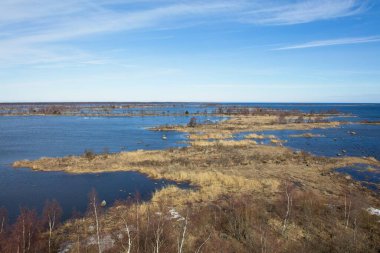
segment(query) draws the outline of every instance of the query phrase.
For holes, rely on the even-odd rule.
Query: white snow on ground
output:
[[[372,215],[380,216],[380,209],[376,209],[376,208],[371,207],[366,210]]]
[[[170,219],[177,219],[177,221],[180,221],[186,219],[178,213],[174,208],[173,208],[169,210],[170,216],[171,216]]]

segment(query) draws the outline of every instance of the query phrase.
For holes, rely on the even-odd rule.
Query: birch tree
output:
[[[94,218],[96,231],[96,240],[98,249],[98,253],[102,253],[100,238],[100,225],[99,220],[100,210],[101,210],[98,198],[95,189],[93,189],[90,194],[89,197],[89,214]]]
[[[52,234],[57,225],[60,221],[62,214],[62,209],[58,202],[59,201],[54,200],[50,201],[51,200],[47,200],[44,207],[43,212],[43,222],[48,225],[49,235],[48,243],[48,247],[49,253],[51,252],[51,244]]]

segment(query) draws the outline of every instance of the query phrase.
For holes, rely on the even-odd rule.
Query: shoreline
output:
[[[231,140],[233,134],[244,132],[258,132],[268,130],[290,129],[305,130],[320,128],[328,128],[341,126],[342,122],[309,123],[287,124],[277,124],[273,123],[273,117],[267,116],[235,116],[214,124],[198,125],[194,127],[184,126],[170,126],[158,127],[149,129],[155,131],[176,131],[188,134],[188,140],[189,146],[182,148],[172,148],[165,150],[153,150],[149,151],[143,150],[116,153],[112,154],[103,154],[95,155],[91,159],[81,156],[69,156],[61,158],[42,158],[32,161],[17,161],[12,164],[13,168],[30,168],[37,171],[59,171],[76,174],[85,173],[95,173],[119,171],[136,171],[147,175],[152,178],[159,179],[163,178],[178,181],[183,181],[195,183],[201,180],[197,179],[192,182],[192,176],[188,177],[174,173],[164,173],[159,171],[160,166],[171,164],[176,159],[184,156],[181,151],[189,154],[200,155],[199,150],[216,149],[231,148],[244,150],[248,148],[254,150],[254,153],[271,150],[267,155],[269,160],[274,159],[269,154],[284,153],[290,154],[295,152],[290,148],[282,147],[281,141],[275,136],[269,136],[273,145],[258,145],[256,141],[268,136],[254,134],[242,140]],[[378,166],[380,162],[373,158],[349,157],[342,157],[338,158],[328,157],[319,157],[302,153],[303,159],[309,160],[318,159],[322,159],[329,169],[317,169],[325,172],[329,172],[333,169],[359,163]],[[140,166],[142,162],[151,163],[157,166]],[[204,167],[204,172],[211,171]],[[232,166],[239,166],[238,162]],[[193,160],[185,156],[189,161]],[[171,159],[167,160],[168,155]]]
[[[119,233],[124,234],[126,223],[133,224],[136,236],[149,231],[150,220],[167,223],[171,231],[184,221],[194,225],[189,228],[188,247],[196,249],[205,235],[204,228],[211,226],[213,235],[210,240],[214,242],[225,241],[234,244],[239,243],[238,252],[245,252],[247,239],[234,237],[235,232],[221,231],[213,225],[216,218],[220,213],[226,216],[227,222],[234,222],[237,217],[253,217],[251,221],[241,221],[244,226],[249,226],[253,236],[259,234],[256,227],[264,227],[271,237],[285,249],[291,245],[301,248],[306,241],[311,244],[322,241],[328,246],[335,245],[338,239],[330,236],[331,226],[338,233],[359,233],[372,236],[371,245],[377,245],[380,237],[380,227],[369,230],[365,225],[360,225],[360,232],[356,232],[356,217],[362,217],[375,222],[377,218],[366,210],[376,210],[380,205],[378,195],[351,178],[334,171],[335,169],[360,163],[380,167],[380,162],[373,158],[349,157],[330,158],[314,156],[304,152],[297,152],[282,146],[280,142],[275,145],[258,145],[254,139],[230,140],[231,134],[254,129],[297,127],[317,128],[338,127],[340,123],[275,124],[272,117],[235,116],[227,120],[205,125],[165,127],[188,134],[189,147],[149,151],[143,150],[86,156],[70,156],[59,158],[42,158],[32,161],[16,161],[12,166],[42,171],[60,171],[73,174],[125,171],[133,171],[144,174],[153,179],[165,179],[177,182],[187,182],[194,189],[181,189],[173,185],[156,191],[148,202],[122,202],[106,209],[100,217],[103,238]],[[54,240],[59,247],[75,253],[74,247],[91,248],[88,242],[94,235],[94,231],[88,229],[94,225],[94,217],[86,216],[67,221],[54,232]],[[292,217],[287,225],[283,225],[284,196],[289,191],[295,202]],[[341,216],[342,208],[347,207],[346,200],[353,201],[352,214],[355,218],[349,221]],[[366,249],[369,238],[365,236],[361,248]],[[307,202],[306,212],[299,208]],[[309,220],[318,225],[307,225]],[[174,230],[174,235],[179,234],[180,230]],[[215,252],[217,248],[210,248],[210,252]],[[258,134],[249,137],[261,138]],[[172,212],[176,213],[176,218],[172,218]],[[262,220],[258,224],[253,220]],[[122,239],[114,238],[115,242]],[[309,208],[309,202],[314,204]],[[349,235],[346,240],[352,240]],[[215,140],[210,142],[212,136]]]

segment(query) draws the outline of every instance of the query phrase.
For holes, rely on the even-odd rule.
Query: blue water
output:
[[[102,152],[106,150],[110,152],[117,152],[125,150],[131,150],[144,149],[148,150],[184,146],[185,137],[183,133],[149,131],[147,128],[159,125],[172,124],[185,124],[189,121],[189,117],[98,117],[36,117],[0,117],[0,205],[7,208],[13,221],[17,214],[20,206],[35,208],[40,211],[46,199],[55,198],[60,202],[64,209],[67,218],[70,214],[73,208],[83,212],[87,205],[87,195],[94,187],[101,198],[111,203],[117,199],[125,199],[127,194],[139,192],[143,199],[148,199],[155,190],[167,184],[171,184],[175,182],[150,180],[146,176],[131,172],[109,173],[93,175],[70,175],[59,172],[34,172],[27,169],[14,169],[10,167],[15,160],[30,159],[37,159],[41,157],[59,157],[69,155],[81,155],[87,148],[97,152]],[[197,117],[199,121],[207,119],[206,117]],[[163,134],[167,136],[166,140],[161,139]]]
[[[380,126],[376,125],[356,124],[349,124],[336,128],[305,130],[286,130],[264,131],[263,134],[267,135],[271,134],[276,135],[279,139],[287,141],[283,145],[294,149],[306,151],[319,156],[328,156],[326,157],[343,156],[374,157],[380,161],[380,146],[377,144],[380,143]],[[322,137],[314,137],[310,138],[304,137],[292,137],[292,135],[299,135],[309,133],[324,136]],[[352,136],[351,132],[355,132],[356,134]]]
[[[349,175],[355,180],[359,181],[365,186],[370,189],[375,191],[380,192],[380,168],[375,166],[370,166],[362,164],[354,164],[356,165],[336,169],[337,172],[344,173]]]
[[[6,206],[14,220],[20,206],[33,207],[40,211],[46,199],[56,198],[62,205],[67,218],[73,208],[85,211],[87,195],[92,188],[96,188],[101,199],[105,199],[110,204],[117,199],[124,199],[138,191],[144,199],[149,199],[153,191],[173,182],[152,180],[143,175],[132,172],[124,172],[83,175],[71,175],[60,172],[34,172],[27,169],[12,169],[11,165],[14,161],[24,159],[37,159],[44,156],[51,157],[57,157],[82,154],[87,148],[95,152],[109,151],[114,152],[129,150],[146,149],[150,150],[184,146],[185,134],[175,132],[157,132],[146,130],[150,127],[168,124],[186,124],[191,117],[181,116],[123,117],[40,117],[36,116],[26,117],[13,117],[0,117],[0,206]],[[344,155],[363,156],[370,156],[380,159],[380,126],[374,125],[348,124],[339,128],[304,131],[268,131],[264,134],[274,134],[287,141],[285,145],[295,149],[301,149],[317,155],[328,156]],[[252,106],[291,110],[299,110],[305,112],[313,111],[317,112],[333,110],[352,116],[349,120],[356,121],[368,120],[373,121],[379,121],[380,115],[380,104],[289,104],[285,103],[277,104],[258,103],[252,104],[237,104],[233,103],[205,105],[200,103],[187,104],[174,104],[166,103],[157,108],[129,109],[134,112],[145,110],[157,111],[163,114],[168,112],[182,114],[187,110],[191,113],[207,111],[212,112],[219,106]],[[299,134],[309,132],[316,134],[322,134],[327,137],[315,138],[293,138],[288,135]],[[211,117],[197,117],[200,122]],[[114,109],[122,114],[124,109]],[[163,134],[167,135],[167,140],[162,139]],[[348,134],[352,131],[356,131],[356,135]],[[221,118],[210,118],[214,120]]]
[[[351,121],[361,120],[380,121],[380,104],[370,104],[330,103],[216,103],[205,104],[199,103],[184,103],[175,104],[169,103],[162,106],[163,107],[151,108],[133,108],[125,110],[129,112],[152,111],[162,113],[175,113],[173,112],[183,113],[187,111],[191,113],[204,112],[210,113],[216,110],[219,106],[228,107],[238,106],[241,107],[259,107],[276,109],[287,110],[297,110],[306,113],[314,112],[318,113],[322,112],[326,112],[334,110],[347,116],[356,116],[348,118]],[[123,110],[114,110],[120,112]]]
[[[341,103],[206,103],[135,103],[118,103],[113,105],[117,108],[110,109],[110,103],[86,103],[84,104],[77,105],[78,109],[73,112],[85,114],[85,113],[114,114],[128,114],[153,113],[165,115],[170,113],[183,114],[186,112],[193,113],[211,113],[216,111],[218,107],[232,107],[236,106],[243,107],[260,107],[285,110],[296,110],[307,113],[314,112],[323,112],[335,110],[348,116],[355,116],[348,118],[351,121],[365,120],[376,121],[380,121],[380,104],[363,104]],[[17,111],[27,113],[30,106],[30,104],[18,104],[11,106]],[[102,110],[102,105],[107,106],[106,110]],[[2,111],[0,108],[0,113],[7,113],[7,111]],[[335,118],[341,120],[343,118]],[[128,106],[133,106],[129,108]]]
[[[150,149],[159,149],[185,145],[177,142],[184,140],[184,134],[170,131],[165,133],[152,131],[147,131],[147,128],[167,124],[184,124],[188,122],[190,117],[87,117],[66,117],[43,116],[39,117],[0,117],[0,163],[9,163],[19,159],[34,159],[43,156],[61,156],[75,154],[81,154],[86,149],[91,149],[96,152],[102,152],[105,148],[112,152],[123,150]],[[165,142],[161,139],[163,134],[166,134],[168,138]],[[206,117],[196,117],[201,121]]]
[[[92,174],[84,174],[76,175],[59,172],[38,172],[27,169],[18,169],[15,171],[9,168],[2,167],[0,174],[0,200],[0,204],[8,209],[10,216],[10,220],[14,221],[21,206],[36,209],[40,214],[44,204],[47,199],[57,199],[64,210],[64,219],[68,218],[72,215],[73,211],[83,213],[86,209],[88,205],[88,194],[94,188],[97,192],[100,200],[106,200],[109,205],[113,204],[115,200],[125,200],[129,198],[133,198],[137,193],[141,196],[141,200],[147,200],[151,198],[153,192],[168,185],[175,184],[175,182],[166,180],[153,180],[148,178],[144,175],[134,172],[119,172]],[[187,183],[182,183],[177,186],[184,188],[190,187]]]

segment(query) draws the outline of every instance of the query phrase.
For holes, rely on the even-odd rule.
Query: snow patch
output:
[[[380,216],[380,209],[376,209],[376,208],[371,207],[366,210],[372,215]]]

